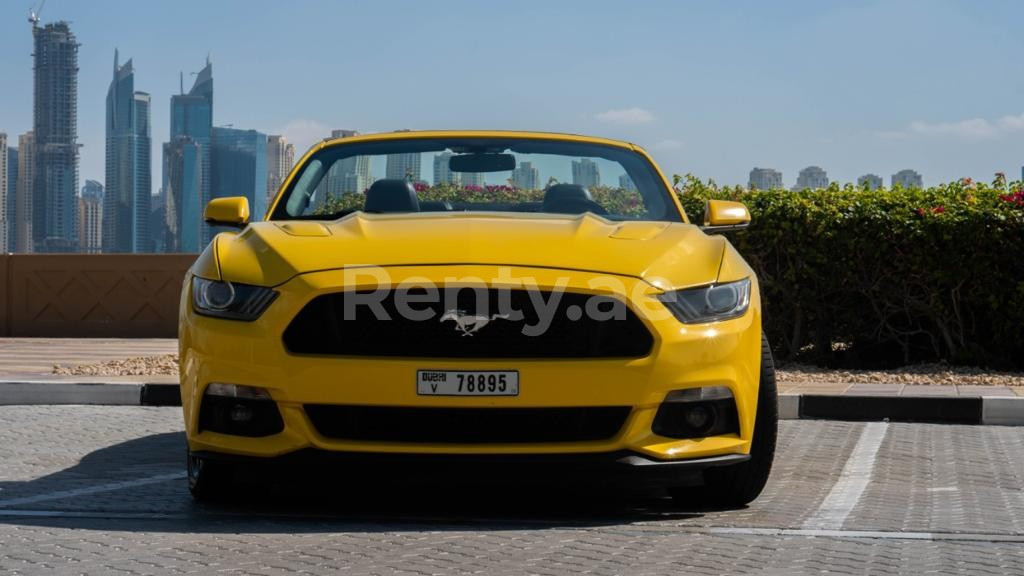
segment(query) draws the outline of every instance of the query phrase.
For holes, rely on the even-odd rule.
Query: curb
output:
[[[781,419],[809,419],[863,421],[915,422],[921,423],[1024,426],[1024,397],[986,396],[943,397],[927,396],[879,396],[779,395],[779,415]]]
[[[779,417],[784,420],[807,419],[865,421],[876,421],[1024,426],[1024,397],[967,396],[962,397],[906,396],[848,396],[781,394],[779,398]],[[68,405],[181,406],[180,391],[178,384],[156,383],[98,383],[86,382],[0,381],[0,405]]]
[[[78,382],[13,381],[0,381],[0,406],[7,405],[97,405],[120,406],[181,406],[179,386],[175,384],[157,383],[126,383]]]

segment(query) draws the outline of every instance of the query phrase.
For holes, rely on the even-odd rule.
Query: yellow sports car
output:
[[[334,462],[349,477],[406,469],[476,479],[488,475],[645,483],[663,486],[675,497],[701,497],[720,504],[741,505],[756,499],[768,478],[776,445],[777,405],[772,358],[762,332],[759,290],[755,274],[720,232],[745,227],[750,215],[741,203],[710,201],[700,226],[690,222],[667,180],[643,150],[630,143],[581,136],[530,132],[408,131],[331,140],[317,144],[297,163],[261,221],[251,223],[245,198],[216,198],[206,208],[208,223],[240,229],[218,234],[187,273],[180,311],[180,381],[188,445],[188,483],[196,498],[216,497],[241,478],[240,471],[270,463]]]

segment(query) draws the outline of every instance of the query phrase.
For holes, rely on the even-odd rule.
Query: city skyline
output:
[[[770,165],[792,175],[809,163],[827,166],[834,180],[851,183],[866,170],[889,174],[911,164],[934,184],[966,176],[988,180],[995,171],[1018,174],[1023,155],[1021,107],[1011,96],[1020,87],[1010,59],[998,57],[1022,44],[1010,22],[1019,21],[1024,9],[1013,4],[991,5],[983,14],[951,2],[862,3],[842,6],[798,1],[775,8],[747,2],[737,7],[693,4],[660,6],[664,17],[653,20],[624,12],[613,3],[595,2],[585,14],[566,6],[545,6],[542,25],[529,19],[542,5],[528,2],[505,21],[495,22],[483,7],[454,1],[457,23],[492,31],[520,29],[528,20],[537,30],[536,41],[515,46],[531,66],[513,72],[485,100],[456,95],[432,96],[421,90],[405,100],[398,92],[337,90],[341,78],[359,77],[372,86],[385,85],[390,73],[383,63],[427,41],[437,61],[469,70],[482,61],[453,38],[430,33],[431,9],[408,3],[402,11],[375,5],[340,6],[317,3],[323,18],[297,20],[306,11],[257,2],[250,33],[281,36],[281,41],[265,46],[245,41],[227,25],[243,4],[229,1],[203,7],[204,19],[179,5],[129,4],[100,0],[87,5],[56,0],[45,6],[43,21],[72,20],[80,48],[81,178],[103,179],[104,153],[101,109],[113,49],[132,54],[140,71],[138,81],[153,97],[154,160],[169,125],[166,98],[178,92],[180,71],[189,77],[208,54],[222,67],[222,101],[231,106],[216,120],[287,137],[300,157],[312,142],[329,134],[331,126],[347,125],[366,133],[408,127],[541,129],[588,133],[626,139],[647,147],[668,172],[691,173],[727,184],[743,184],[750,165]],[[11,88],[0,95],[0,127],[10,138],[31,130],[31,35],[20,4],[0,8],[0,49],[12,56],[0,62],[0,73]],[[342,13],[354,23],[344,40],[358,46],[373,31],[359,23],[374,22],[386,12],[406,31],[389,47],[376,46],[359,58],[344,57],[321,69],[334,38],[326,32],[333,15]],[[606,69],[570,66],[579,50],[547,33],[577,20],[595,30],[612,25],[626,42],[587,48]],[[919,20],[914,43],[896,47],[864,46],[854,51],[832,41],[824,29],[902,31],[897,22]],[[754,54],[740,46],[720,46],[714,58],[694,59],[687,56],[730,27],[756,41],[770,31],[773,41]],[[814,85],[798,50],[816,38],[834,67]],[[584,79],[619,65],[629,66],[627,81],[583,94]],[[680,19],[706,24],[686,35],[651,33]],[[429,65],[410,68],[410,85],[434,86]],[[902,87],[894,93],[859,89],[862,76]],[[721,87],[706,94],[683,89],[694,78]],[[996,78],[1005,85],[999,90],[978,92],[969,88]],[[133,25],[110,29],[106,24],[113,13]],[[154,161],[153,194],[162,180],[162,166]],[[319,86],[315,91],[297,89],[288,79]],[[747,84],[765,87],[763,91],[734,90]],[[991,39],[983,47],[969,41],[973,36]],[[959,33],[954,38],[942,32],[954,23]],[[791,62],[784,67],[762,65],[772,60]],[[635,90],[664,82],[664,90]],[[541,100],[535,86],[550,85]],[[283,76],[264,74],[268,69],[288,71]]]

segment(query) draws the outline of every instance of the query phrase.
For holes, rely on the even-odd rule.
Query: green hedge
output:
[[[759,274],[764,302],[765,328],[778,356],[788,359],[801,359],[854,367],[876,367],[937,360],[1005,368],[1024,368],[1024,193],[1019,182],[1008,185],[1000,175],[991,186],[966,180],[927,189],[861,189],[848,185],[796,192],[783,190],[759,191],[702,182],[691,176],[676,177],[677,191],[690,217],[699,224],[707,198],[735,200],[745,203],[752,213],[752,223],[748,230],[729,234],[732,242]]]

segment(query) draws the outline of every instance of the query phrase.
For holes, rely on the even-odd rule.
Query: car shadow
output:
[[[405,475],[367,481],[319,470],[240,478],[235,490],[216,503],[194,502],[189,494],[184,473],[184,433],[151,434],[97,450],[67,469],[29,480],[0,482],[0,524],[50,526],[92,530],[251,533],[278,532],[383,532],[408,529],[444,531],[503,530],[621,525],[657,521],[685,522],[698,520],[711,510],[696,502],[681,507],[656,489],[627,490],[621,487],[562,483],[559,478],[541,478],[528,482],[478,482],[472,477],[453,484],[411,471]]]

